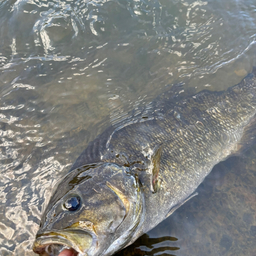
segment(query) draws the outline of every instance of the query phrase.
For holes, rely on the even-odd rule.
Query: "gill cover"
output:
[[[144,219],[143,205],[144,201],[141,191],[138,179],[130,173],[128,167],[123,167],[110,163],[100,163],[98,164],[86,165],[76,169],[67,174],[59,184],[49,203],[43,216],[39,230],[34,245],[34,251],[40,254],[44,253],[47,246],[51,244],[62,244],[60,245],[71,247],[82,255],[94,256],[99,255],[109,255],[113,252],[124,247],[133,239]]]

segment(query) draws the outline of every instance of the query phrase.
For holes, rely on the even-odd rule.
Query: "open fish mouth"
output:
[[[53,238],[49,238],[45,239],[43,238],[36,240],[33,247],[33,251],[38,254],[42,256],[55,256],[59,255],[59,253],[65,249],[71,249],[73,250],[75,255],[78,255],[79,251],[78,253],[71,245],[70,241],[65,241],[58,237],[58,239]]]
[[[35,241],[33,247],[33,251],[38,254],[42,256],[58,256],[61,251],[67,248],[72,249],[75,255],[87,256],[86,252],[90,249],[93,242],[92,236],[88,233],[83,231],[77,230],[66,230],[68,231],[52,232],[48,233],[40,234]]]
[[[33,251],[35,252],[42,256],[56,256],[60,254],[64,249],[71,249],[73,253],[73,255],[78,256],[78,252],[77,252],[73,249],[65,245],[59,244],[47,244],[49,245],[44,245],[40,247],[38,247]]]

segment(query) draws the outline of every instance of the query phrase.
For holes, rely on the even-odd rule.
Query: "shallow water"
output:
[[[110,124],[115,122],[135,106],[149,102],[159,94],[167,90],[177,83],[183,83],[184,91],[189,93],[205,89],[221,90],[237,83],[255,66],[256,12],[255,1],[220,1],[133,0],[101,1],[21,1],[0,1],[0,174],[0,255],[34,255],[31,246],[39,225],[40,217],[54,185],[68,170],[71,165],[90,141]],[[255,239],[256,235],[256,176],[256,147],[254,146],[241,156],[232,158],[216,166],[213,171],[198,189],[199,195],[188,202],[152,231],[140,238],[137,242],[120,253],[124,255],[256,255]]]

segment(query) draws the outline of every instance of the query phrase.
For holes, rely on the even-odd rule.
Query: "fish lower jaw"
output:
[[[61,251],[65,249],[71,249],[73,252],[75,256],[87,256],[87,254],[82,252],[75,244],[65,238],[61,236],[53,236],[43,235],[36,239],[33,246],[33,251],[41,256],[58,256]]]
[[[72,256],[80,256],[81,254],[77,252],[72,248],[59,244],[49,244],[42,247],[37,251],[34,252],[39,253],[40,256],[56,256],[60,254],[64,249],[68,249],[72,254]]]

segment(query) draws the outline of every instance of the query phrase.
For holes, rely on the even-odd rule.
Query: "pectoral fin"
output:
[[[154,148],[153,153],[151,157],[152,165],[152,179],[151,181],[152,185],[152,189],[154,193],[157,192],[158,189],[160,185],[159,183],[159,179],[158,179],[160,167],[160,163],[162,152],[162,147],[161,145]]]
[[[152,193],[156,193],[160,186],[159,174],[160,168],[160,164],[162,152],[162,145],[157,145],[152,151],[151,149],[151,154],[148,155],[147,159],[150,160],[148,165],[144,168],[138,168],[136,167],[132,169],[132,172],[139,178],[140,182],[144,187],[148,187]]]

